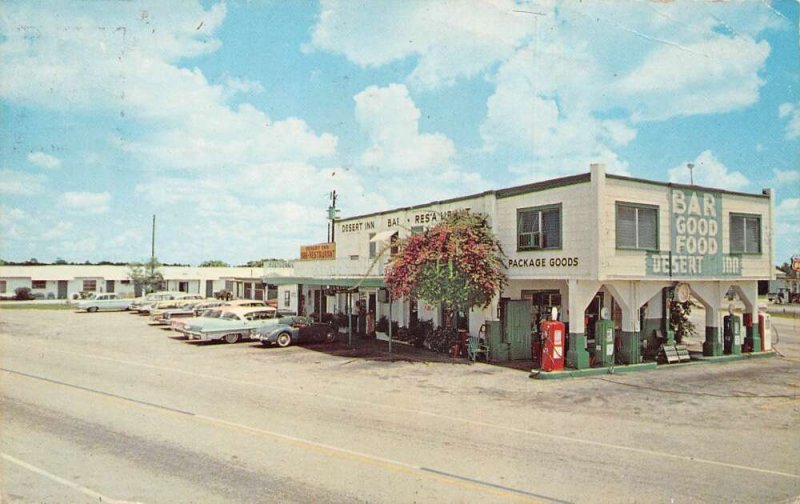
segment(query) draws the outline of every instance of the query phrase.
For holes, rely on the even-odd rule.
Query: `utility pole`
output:
[[[150,274],[150,278],[152,279],[154,275],[155,263],[155,232],[156,220],[156,216],[154,213],[152,221],[151,246]]]
[[[337,217],[338,209],[336,208],[337,194],[335,189],[328,194],[331,200],[331,204],[328,209],[328,217],[330,221],[329,225],[328,242],[330,243],[335,242],[335,222]]]

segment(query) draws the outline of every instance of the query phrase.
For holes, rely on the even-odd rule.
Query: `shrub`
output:
[[[30,300],[34,299],[31,293],[31,289],[27,287],[17,287],[15,290],[15,299],[22,301]]]

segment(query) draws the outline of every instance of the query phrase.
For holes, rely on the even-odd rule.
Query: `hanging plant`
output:
[[[450,214],[438,224],[421,233],[413,235],[395,244],[399,247],[399,252],[391,260],[385,275],[385,282],[394,298],[419,299],[431,304],[443,304],[451,308],[466,310],[475,306],[483,307],[488,306],[493,298],[507,283],[500,257],[503,253],[499,243],[491,231],[485,215],[459,210]]]

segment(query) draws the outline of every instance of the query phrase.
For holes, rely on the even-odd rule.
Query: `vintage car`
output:
[[[201,317],[190,323],[185,324],[179,331],[191,340],[214,341],[222,340],[228,343],[235,343],[244,339],[258,338],[258,332],[267,327],[277,325],[279,320],[276,316],[277,310],[271,307],[221,307],[223,314],[218,318]]]
[[[143,304],[136,309],[140,315],[150,315],[157,311],[181,307],[187,304],[195,303],[205,299],[202,295],[198,294],[179,293],[174,295],[171,297],[147,304]]]
[[[152,293],[139,297],[132,300],[131,306],[131,310],[138,310],[141,306],[162,300],[169,299],[174,299],[178,295],[183,294],[182,292],[174,291],[160,291]]]
[[[80,310],[85,310],[88,312],[96,312],[100,310],[129,310],[133,300],[120,298],[116,293],[96,293],[90,295],[90,297],[77,303],[77,308]]]
[[[164,313],[170,313],[170,317],[174,316],[181,317],[180,312],[188,312],[185,316],[190,317],[196,314],[195,306],[210,303],[206,298],[200,300],[193,298],[197,295],[191,295],[192,297],[187,297],[179,299],[159,301],[150,306],[149,314],[151,323],[156,323],[163,318]],[[205,308],[201,308],[202,312]]]
[[[277,326],[271,327],[267,331],[263,330],[259,330],[259,338],[263,346],[276,345],[280,347],[286,347],[293,344],[316,343],[331,343],[335,341],[338,332],[329,324],[314,322],[311,318],[299,316],[280,317]]]
[[[210,308],[194,316],[187,318],[172,318],[169,322],[170,328],[175,331],[182,332],[182,329],[187,325],[197,323],[199,319],[214,318],[220,318],[224,312],[220,306],[215,308]],[[187,336],[184,333],[183,336]]]
[[[220,306],[223,303],[219,301],[200,301],[192,300],[185,303],[177,307],[162,309],[158,308],[151,311],[150,320],[150,325],[170,325],[173,320],[182,318],[184,319],[196,317],[202,313],[212,308]]]
[[[264,301],[260,300],[246,299],[235,299],[237,300],[226,301],[224,306],[239,307],[266,307],[269,305]]]

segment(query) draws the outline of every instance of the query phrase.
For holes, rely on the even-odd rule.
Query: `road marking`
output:
[[[94,499],[111,504],[142,504],[137,502],[113,499],[93,490],[51,473],[41,468],[32,465],[5,453],[0,453],[0,457],[7,461],[68,487],[78,491]]]
[[[202,421],[206,423],[279,441],[301,448],[334,457],[353,460],[396,472],[424,478],[468,490],[489,494],[508,499],[521,500],[534,503],[564,503],[569,502],[526,491],[419,466],[391,459],[356,451],[264,429],[254,427],[210,416],[192,413],[77,385],[4,368],[0,368],[0,371],[30,379],[74,389],[84,392],[92,393],[141,407],[145,407],[168,413],[178,413],[182,417]],[[127,504],[126,501],[109,501],[118,504]],[[64,484],[71,483],[67,480],[57,479]],[[48,477],[57,478],[58,477],[45,472]],[[78,488],[84,488],[79,485],[71,484]],[[86,494],[99,497],[100,494]]]
[[[493,430],[503,430],[514,433],[571,443],[586,445],[670,459],[679,460],[766,474],[781,476],[800,480],[800,474],[795,474],[695,457],[691,456],[609,443],[513,427],[457,417],[433,412],[342,397],[328,394],[311,392],[270,385],[259,382],[250,382],[201,373],[131,361],[112,358],[98,355],[63,350],[49,349],[50,351],[74,355],[164,371],[169,371],[181,374],[243,385],[250,387],[259,387],[318,398],[322,397],[337,401],[353,403],[373,407],[379,407],[400,412],[463,423]]]

